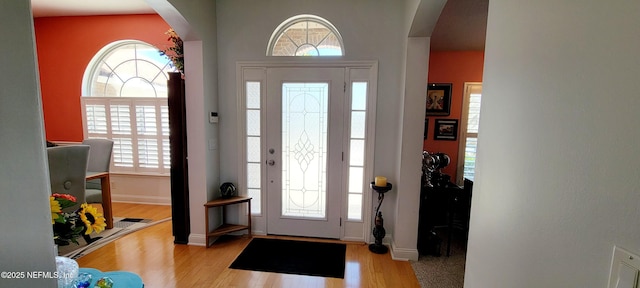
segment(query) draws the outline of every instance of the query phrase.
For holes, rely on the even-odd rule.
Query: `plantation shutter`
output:
[[[149,172],[168,173],[170,168],[170,155],[167,98],[161,98],[143,99],[135,98],[82,97],[83,111],[86,123],[87,138],[105,138],[114,140],[112,168],[113,172]]]
[[[480,108],[482,88],[482,85],[471,85],[467,87],[468,89],[468,112],[465,143],[464,160],[464,168],[463,177],[473,181],[475,176],[475,166],[477,147],[477,140],[479,129]]]

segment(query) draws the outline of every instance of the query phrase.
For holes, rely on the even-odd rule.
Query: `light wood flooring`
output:
[[[322,287],[420,287],[409,262],[392,260],[389,253],[381,255],[369,252],[367,244],[361,243],[347,242],[345,279],[341,279],[229,269],[228,267],[250,241],[247,236],[223,236],[209,248],[197,246],[173,244],[171,221],[167,221],[133,233],[123,237],[77,260],[81,267],[90,267],[105,271],[123,270],[136,273],[142,277],[146,287]],[[120,203],[114,203],[113,209],[115,217],[126,217],[149,218],[156,220],[163,219],[171,215],[170,206],[143,205]]]

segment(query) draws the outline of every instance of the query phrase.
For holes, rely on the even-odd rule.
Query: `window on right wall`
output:
[[[473,181],[475,177],[475,169],[477,146],[477,142],[479,131],[479,125],[480,111],[482,92],[482,83],[478,82],[466,82],[464,85],[463,106],[462,117],[460,125],[461,134],[459,144],[459,154],[457,166],[457,184],[462,185],[465,178]]]

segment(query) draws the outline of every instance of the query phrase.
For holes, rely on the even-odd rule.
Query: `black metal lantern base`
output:
[[[369,250],[374,253],[380,254],[384,254],[388,252],[388,247],[382,244],[382,240],[385,236],[386,232],[383,226],[383,219],[382,214],[379,210],[382,203],[384,199],[384,193],[390,191],[392,187],[392,183],[389,183],[385,186],[375,186],[374,183],[376,182],[372,182],[371,185],[372,189],[378,193],[378,204],[375,215],[375,225],[373,229],[373,235],[375,239],[375,243],[369,245]]]
[[[388,252],[388,248],[382,244],[382,240],[386,234],[386,232],[383,226],[383,222],[382,213],[379,211],[375,219],[375,225],[373,229],[373,234],[375,239],[375,243],[369,245],[369,251],[379,254],[384,254]]]
[[[374,244],[370,244],[369,246],[369,250],[374,253],[379,254],[386,254],[388,251],[388,247],[387,247],[383,245]]]

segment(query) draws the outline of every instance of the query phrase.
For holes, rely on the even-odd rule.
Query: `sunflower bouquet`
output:
[[[71,243],[79,244],[77,238],[84,235],[88,235],[95,231],[97,233],[101,232],[106,228],[105,218],[98,212],[96,208],[86,203],[81,204],[81,206],[78,210],[71,212],[63,212],[62,210],[76,204],[77,200],[74,196],[67,194],[62,194],[54,193],[50,198],[50,204],[55,244],[62,246],[68,245]]]

